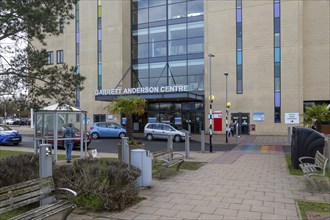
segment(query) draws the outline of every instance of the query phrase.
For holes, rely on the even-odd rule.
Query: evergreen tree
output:
[[[314,126],[316,130],[320,132],[322,123],[326,123],[330,121],[330,111],[327,106],[328,105],[312,105],[314,106],[306,107],[306,111],[304,115],[304,124]]]
[[[36,109],[50,104],[50,101],[62,104],[73,104],[77,88],[84,89],[81,85],[85,78],[76,74],[76,67],[70,67],[66,64],[54,65],[47,65],[47,50],[40,48],[46,46],[45,37],[60,35],[63,31],[63,25],[69,23],[74,17],[74,7],[78,0],[0,0],[0,95],[11,95],[19,93],[28,94],[27,101],[28,106]],[[6,44],[9,40],[12,44]]]

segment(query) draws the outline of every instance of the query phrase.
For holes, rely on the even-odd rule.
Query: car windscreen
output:
[[[4,126],[0,126],[0,130],[3,131],[7,131],[12,130],[10,127]]]
[[[173,127],[177,130],[183,130],[182,126],[179,125],[175,125],[171,124],[172,128]]]

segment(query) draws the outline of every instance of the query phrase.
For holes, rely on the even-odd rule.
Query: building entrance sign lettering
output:
[[[181,92],[188,92],[188,85],[180,85],[178,86],[170,86],[150,87],[146,87],[130,88],[120,89],[122,88],[114,89],[108,89],[96,90],[95,93],[96,96],[109,95],[120,95],[139,94],[162,93]]]

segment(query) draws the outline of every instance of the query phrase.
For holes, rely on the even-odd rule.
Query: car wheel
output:
[[[93,139],[98,139],[99,137],[98,133],[92,133],[91,136]]]
[[[19,145],[19,143],[15,143],[12,145]]]
[[[174,138],[174,141],[177,142],[181,142],[182,139],[180,135],[176,135]]]
[[[146,139],[149,141],[153,140],[153,136],[151,134],[147,134]]]
[[[127,135],[123,132],[119,134],[119,138],[122,138],[126,136]]]

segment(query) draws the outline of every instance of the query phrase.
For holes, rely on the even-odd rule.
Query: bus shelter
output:
[[[34,113],[34,152],[36,152],[40,144],[48,143],[53,145],[54,151],[54,160],[57,161],[58,151],[59,144],[64,148],[64,140],[70,139],[75,141],[75,144],[80,142],[80,154],[81,158],[86,157],[87,153],[87,112],[72,106],[55,104],[50,106],[42,108],[42,109]],[[72,123],[75,131],[75,138],[64,138],[64,132],[69,123]]]

